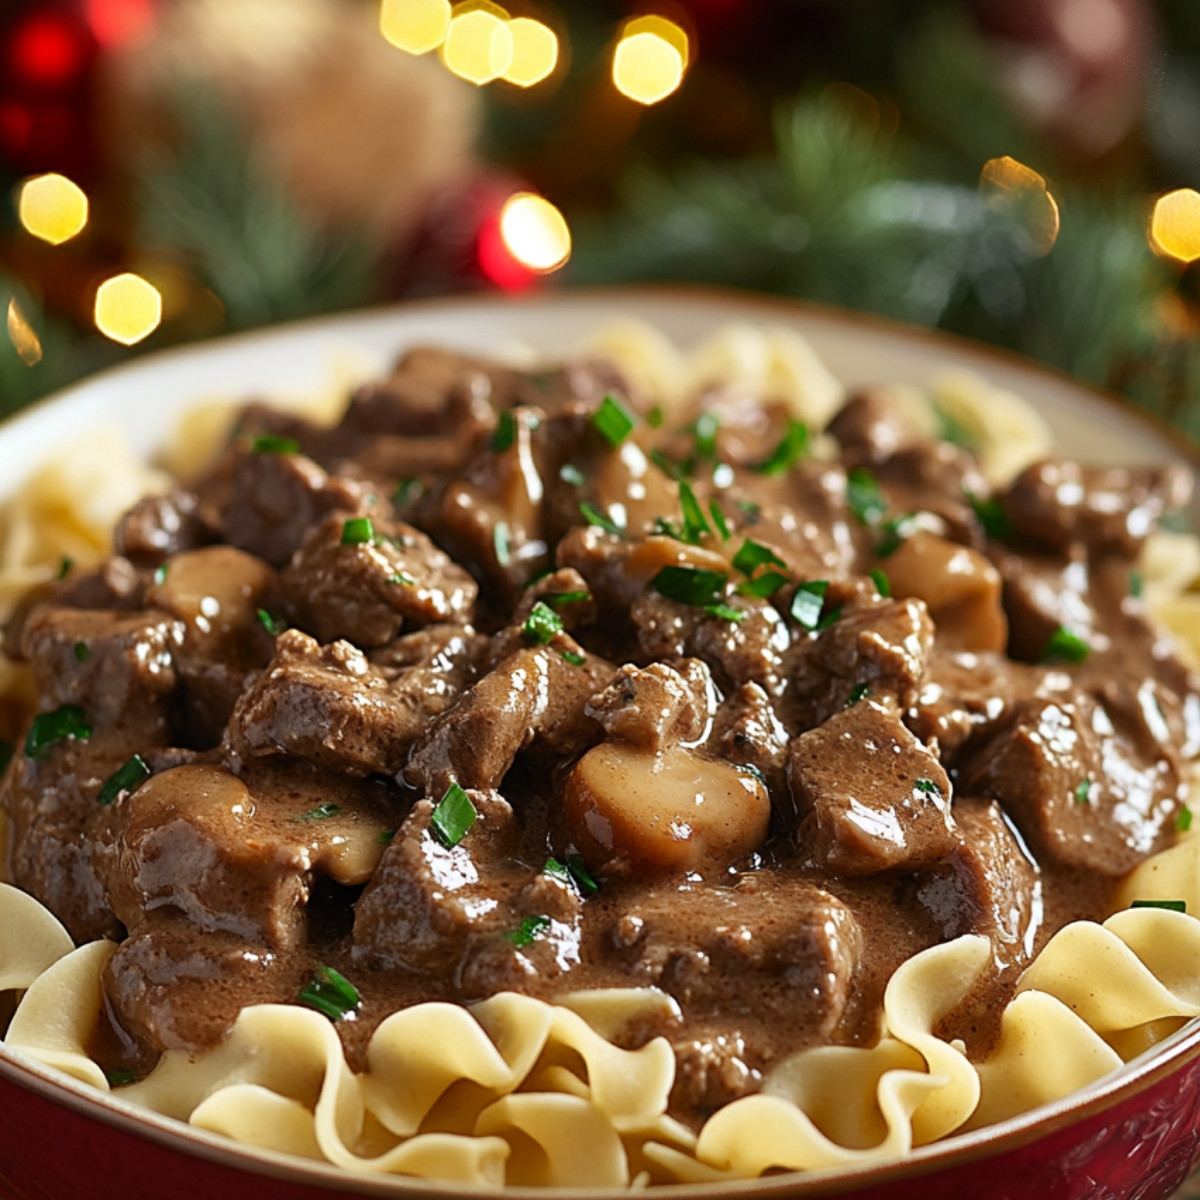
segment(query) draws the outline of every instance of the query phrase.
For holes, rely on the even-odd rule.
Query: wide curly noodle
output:
[[[999,1040],[986,1061],[969,1062],[962,1045],[937,1037],[938,1022],[962,1002],[991,959],[988,940],[970,935],[916,954],[895,973],[886,990],[882,1036],[874,1048],[817,1047],[776,1064],[758,1094],[722,1107],[696,1134],[666,1115],[675,1059],[665,1039],[628,1052],[610,1041],[649,1007],[675,1004],[655,988],[564,995],[556,1005],[505,992],[467,1009],[438,1002],[393,1013],[374,1032],[362,1075],[351,1072],[330,1021],[301,1006],[246,1007],[222,1044],[198,1057],[171,1050],[144,1080],[120,1089],[122,1099],[247,1144],[322,1160],[356,1171],[493,1185],[610,1186],[752,1177],[769,1170],[854,1166],[896,1158],[918,1146],[1034,1108],[1095,1082],[1200,1013],[1200,923],[1178,912],[1141,908],[1060,929],[1026,971],[1001,1020]],[[74,948],[58,920],[35,899],[0,883],[0,990],[23,994],[6,1035],[7,1046],[105,1092],[110,1084],[87,1051],[101,1018],[101,972],[116,947],[105,940]],[[724,380],[787,398],[798,416],[822,426],[837,404],[840,389],[806,343],[791,331],[730,326],[685,357],[655,330],[626,321],[601,332],[592,343],[669,406],[694,387]],[[164,477],[125,460],[120,490],[109,484],[116,442],[90,448],[38,473],[5,511],[6,546],[0,562],[0,607],[52,574],[61,555],[87,566],[106,553],[108,530],[138,494],[162,485]],[[1046,427],[1025,402],[962,373],[905,403],[931,430],[948,418],[975,440],[987,474],[999,482],[1050,449]],[[1190,592],[1200,566],[1200,543],[1188,535],[1160,534],[1150,540],[1143,561],[1147,600],[1192,649],[1200,646],[1200,596]],[[1184,899],[1188,912],[1200,913],[1200,837],[1189,836],[1139,866],[1124,883],[1120,899]],[[21,674],[9,667],[0,695],[20,700]]]

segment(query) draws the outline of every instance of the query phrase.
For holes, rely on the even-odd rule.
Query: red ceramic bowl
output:
[[[1059,440],[1079,457],[1102,461],[1187,459],[1200,476],[1200,455],[1180,437],[1112,399],[1046,369],[960,341],[871,319],[734,293],[690,289],[566,293],[523,302],[476,300],[424,305],[310,323],[165,354],[96,377],[23,414],[0,430],[0,492],[17,489],[32,465],[51,458],[68,428],[75,434],[109,421],[121,426],[138,449],[150,453],[186,409],[213,396],[292,395],[308,392],[335,359],[364,377],[378,372],[404,347],[422,339],[482,351],[516,340],[549,350],[561,349],[618,314],[648,319],[683,345],[732,320],[789,326],[803,333],[840,378],[850,385],[891,380],[923,385],[945,367],[968,367],[1034,401]],[[672,1187],[669,1194],[689,1200],[848,1197],[869,1200],[1166,1200],[1200,1158],[1200,1023],[1197,1019],[1144,1056],[1088,1089],[1008,1122],[920,1149],[899,1162],[863,1169],[777,1175],[757,1181]],[[219,1195],[233,1200],[316,1200],[333,1195],[384,1195],[407,1200],[461,1193],[460,1187],[361,1175],[241,1146],[97,1094],[0,1046],[0,1196],[5,1200],[182,1200]],[[506,1195],[527,1200],[547,1194],[512,1190]],[[600,1200],[601,1192],[576,1192],[572,1196]]]

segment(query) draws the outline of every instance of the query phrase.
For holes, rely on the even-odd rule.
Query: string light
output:
[[[554,72],[559,56],[558,37],[549,27],[538,21],[521,17],[507,22],[513,45],[510,65],[501,75],[505,81],[524,88],[529,88],[544,80]]]
[[[679,87],[688,64],[689,50],[687,35],[681,27],[661,16],[646,16],[628,22],[624,27],[614,53],[612,68],[613,83],[621,93],[641,104],[649,106],[662,101]]]
[[[505,246],[514,259],[527,268],[538,273],[549,273],[562,267],[570,257],[572,246],[570,230],[561,212],[547,200],[533,193],[516,193],[505,203],[500,216],[500,232]]]
[[[1060,228],[1060,214],[1057,202],[1049,190],[1045,178],[1037,172],[1010,156],[1003,156],[988,160],[980,172],[980,191],[993,207],[1017,213],[1023,220],[1030,239],[1030,251],[1036,258],[1048,254],[1057,241]]]
[[[1155,203],[1151,218],[1149,236],[1151,247],[1159,254],[1189,264],[1200,259],[1200,193],[1190,188],[1181,188],[1161,196]]]
[[[94,312],[95,324],[99,331],[112,340],[131,347],[148,337],[162,321],[162,297],[158,290],[144,278],[133,273],[124,273],[106,280],[97,290]]]
[[[7,329],[9,338],[22,362],[30,368],[40,362],[43,356],[42,345],[36,333],[22,312],[15,298],[10,298],[7,311]]]
[[[456,12],[450,22],[441,51],[443,62],[455,74],[477,85],[483,85],[503,76],[512,64],[514,47],[507,14],[497,6],[486,4]]]
[[[385,39],[400,49],[415,55],[425,54],[440,47],[445,40],[450,23],[452,10],[450,0],[382,0],[380,14],[380,29]]]
[[[78,235],[86,227],[89,216],[89,203],[86,194],[73,182],[61,174],[51,173],[31,178],[22,185],[18,205],[18,217],[23,227],[31,234],[53,245],[59,245]]]

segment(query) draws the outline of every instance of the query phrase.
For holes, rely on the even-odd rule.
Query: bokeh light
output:
[[[614,53],[612,68],[613,83],[621,93],[637,102],[648,106],[659,102],[674,92],[681,84],[689,60],[689,47],[686,32],[679,26],[661,16],[646,16],[628,22],[623,29]]]
[[[1153,249],[1160,254],[1187,264],[1200,260],[1200,193],[1190,188],[1182,188],[1163,195],[1155,203],[1150,224],[1150,242]]]
[[[18,216],[23,227],[31,234],[53,245],[59,245],[78,235],[86,227],[89,216],[89,203],[86,194],[73,182],[61,174],[51,173],[30,178],[22,185],[18,205]]]
[[[101,284],[96,294],[94,316],[97,329],[107,337],[124,345],[131,346],[145,339],[158,327],[162,319],[162,298],[158,290],[145,279],[133,273],[123,273],[107,280]]]
[[[457,12],[452,18],[441,51],[443,62],[454,74],[477,85],[486,84],[502,76],[512,64],[514,47],[506,12],[494,6],[488,5]]]
[[[500,213],[500,232],[505,247],[516,261],[532,271],[543,273],[551,272],[563,266],[570,257],[572,245],[569,227],[561,212],[547,200],[533,193],[515,193],[508,199]]]
[[[1016,213],[1022,221],[1030,238],[1030,252],[1035,256],[1043,256],[1049,253],[1057,241],[1061,223],[1058,205],[1041,174],[1010,156],[989,159],[983,166],[980,176],[980,192],[993,207]]]
[[[39,338],[20,308],[15,298],[9,300],[7,315],[7,329],[9,338],[22,362],[31,367],[37,364],[43,358],[43,349]]]
[[[450,24],[452,12],[450,0],[382,0],[380,14],[380,29],[386,39],[398,48],[415,55],[425,54],[443,45]]]
[[[501,75],[505,81],[524,88],[532,87],[550,76],[557,66],[559,54],[558,37],[548,26],[534,19],[521,17],[510,21],[508,25],[513,47],[510,65]]]

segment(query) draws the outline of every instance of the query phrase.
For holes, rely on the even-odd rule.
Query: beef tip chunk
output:
[[[676,1073],[669,1105],[672,1112],[683,1112],[706,1116],[736,1099],[760,1091],[765,1057],[759,1048],[750,1045],[739,1030],[676,1039],[671,1044],[676,1058]]]
[[[249,452],[238,457],[234,470],[232,493],[222,519],[222,533],[229,543],[278,567],[284,566],[299,547],[310,527],[334,510],[359,511],[365,504],[367,492],[363,484],[328,474],[312,460],[299,454]]]
[[[939,518],[946,534],[953,541],[980,549],[985,544],[986,535],[974,510],[972,497],[981,502],[990,495],[990,487],[972,455],[949,442],[922,443],[901,449],[887,461],[873,468],[876,477],[888,498],[893,514],[927,513]]]
[[[281,586],[297,622],[322,643],[344,638],[364,648],[383,647],[395,639],[404,625],[470,620],[478,589],[473,579],[416,528],[384,518],[366,519],[342,512],[330,514],[310,531],[282,577]],[[367,522],[363,525],[346,525],[350,521]]]
[[[1045,656],[1051,636],[1060,628],[1070,631],[1098,650],[1107,648],[1109,641],[1102,618],[1096,611],[1089,597],[1089,564],[1080,546],[1064,554],[1019,554],[995,543],[990,554],[1003,580],[1003,603],[1009,623],[1008,653],[1019,661],[1038,662]]]
[[[764,780],[772,797],[779,797],[784,791],[784,774],[789,733],[777,715],[765,691],[756,682],[743,685],[722,702],[717,711],[710,744],[721,758],[736,764],[752,767]]]
[[[643,402],[631,386],[629,381],[614,364],[604,359],[577,358],[568,360],[558,368],[523,373],[522,382],[524,402],[537,404],[552,415],[568,411],[590,411],[598,407],[606,395],[616,395],[635,410],[641,410]]]
[[[168,743],[169,707],[178,682],[174,656],[184,641],[183,623],[160,612],[122,612],[76,609],[46,605],[35,610],[24,625],[23,652],[30,661],[44,709],[51,710],[70,704],[83,709],[97,739],[102,738],[115,756]]]
[[[858,391],[851,395],[826,429],[837,441],[847,459],[856,465],[881,463],[892,457],[901,447],[913,441],[919,436],[896,393],[885,387],[873,387]]]
[[[368,654],[371,663],[385,678],[394,682],[419,677],[412,672],[426,672],[419,685],[428,693],[455,697],[472,680],[487,650],[487,638],[475,632],[470,626],[453,624],[435,624],[426,626]]]
[[[843,709],[854,697],[867,695],[877,700],[890,697],[905,711],[917,700],[935,633],[925,603],[915,598],[885,599],[870,593],[859,584],[833,581],[824,597],[824,629],[819,628],[798,644],[793,660],[794,693],[807,725],[817,724]]]
[[[125,514],[117,526],[114,535],[114,546],[118,554],[123,555],[139,567],[155,567],[170,556],[206,545],[216,540],[216,514],[208,511],[194,492],[179,490],[167,495],[144,498]]]
[[[590,699],[585,711],[601,725],[609,736],[644,748],[658,750],[667,745],[694,744],[704,739],[710,726],[717,698],[708,667],[698,659],[685,659],[673,667],[663,663],[655,663],[644,669],[628,665],[621,667],[610,684]]]
[[[582,664],[569,663],[554,646],[526,647],[507,657],[466,691],[456,705],[434,720],[413,748],[403,778],[433,795],[441,795],[452,782],[482,790],[497,789],[519,753],[524,751],[561,757],[577,756],[601,738],[601,728],[586,712],[588,700],[610,682],[614,669],[611,663],[597,655],[587,653]]]
[[[66,606],[85,609],[112,609],[126,611],[144,607],[150,574],[139,571],[130,560],[120,555],[114,555],[101,564],[96,570],[82,575],[69,575],[56,591],[54,598],[56,602]]]
[[[967,793],[997,798],[1041,861],[1052,861],[1113,877],[1124,875],[1147,856],[1166,848],[1172,842],[1174,821],[1181,805],[1182,782],[1179,772],[1161,750],[1147,754],[1117,726],[1107,710],[1081,691],[1054,698],[1033,698],[1015,706],[1011,721],[962,763],[958,785]]]
[[[200,747],[211,746],[220,740],[249,674],[264,667],[270,659],[274,643],[258,614],[271,608],[276,589],[276,574],[261,560],[227,546],[211,546],[175,556],[148,594],[147,603],[170,614],[182,627],[182,635],[172,652],[182,686],[181,731],[187,744]]]
[[[229,725],[229,745],[242,758],[291,754],[316,765],[358,776],[396,773],[403,765],[408,748],[433,718],[455,702],[463,684],[467,644],[460,631],[455,638],[433,641],[419,634],[426,644],[424,661],[414,653],[409,664],[385,674],[348,642],[337,641],[324,648],[298,630],[287,630],[276,639],[275,658],[238,700]]]
[[[1002,965],[1022,965],[1032,957],[1042,913],[1040,870],[998,804],[966,797],[956,797],[953,812],[961,840],[943,866],[922,876],[915,893],[947,941],[967,933],[981,934],[991,940]]]
[[[531,583],[525,590],[512,614],[510,623],[491,638],[487,648],[487,664],[489,669],[522,646],[530,644],[525,624],[539,603],[553,612],[562,623],[562,628],[572,635],[585,628],[596,634],[597,606],[585,580],[573,568],[561,568]]]
[[[1062,551],[1077,541],[1133,560],[1163,513],[1186,504],[1192,490],[1190,473],[1180,465],[1132,468],[1089,467],[1057,458],[1031,464],[1014,480],[1001,498],[1005,513],[1017,531],[1040,544]]]
[[[893,709],[864,699],[791,742],[786,775],[800,825],[796,837],[803,851],[813,861],[834,874],[869,875],[893,869],[917,870],[941,861],[953,851],[958,840],[950,810],[950,783],[938,759],[906,729]]]

